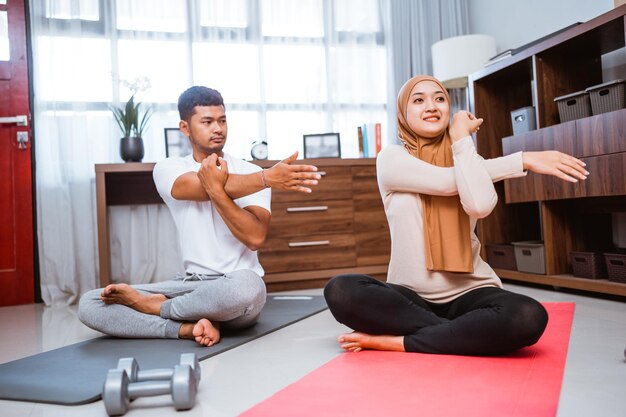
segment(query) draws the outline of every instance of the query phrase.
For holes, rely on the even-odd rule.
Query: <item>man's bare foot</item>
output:
[[[160,315],[160,309],[161,305],[166,299],[165,295],[161,294],[143,294],[138,291],[129,285],[124,283],[118,284],[111,284],[104,288],[101,294],[102,301],[107,304],[122,304],[143,313],[155,315]]]
[[[347,334],[341,335],[338,340],[344,350],[355,352],[365,349],[369,349],[387,351],[397,351],[404,352],[404,336],[374,335],[358,332],[354,332]]]
[[[190,339],[195,340],[198,344],[209,347],[217,344],[220,340],[219,323],[213,323],[207,319],[203,318],[196,323],[183,323],[180,328],[179,333],[179,337],[183,339]]]

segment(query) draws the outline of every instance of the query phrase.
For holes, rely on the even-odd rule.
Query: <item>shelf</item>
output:
[[[626,284],[610,281],[606,279],[591,279],[575,277],[569,274],[555,275],[542,275],[502,269],[493,269],[500,278],[530,283],[548,285],[556,287],[566,288],[622,296],[626,296]]]

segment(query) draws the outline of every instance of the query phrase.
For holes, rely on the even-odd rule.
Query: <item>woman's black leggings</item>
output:
[[[404,347],[407,352],[488,356],[506,354],[537,342],[543,333],[549,317],[543,306],[532,298],[495,287],[477,288],[448,303],[438,304],[427,302],[410,289],[398,285],[385,283],[366,275],[347,274],[333,277],[324,288],[324,295],[331,312],[339,322],[357,331],[375,335],[404,335]]]

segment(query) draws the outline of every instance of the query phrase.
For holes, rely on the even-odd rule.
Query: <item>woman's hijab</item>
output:
[[[473,262],[470,237],[470,219],[463,209],[458,195],[450,196],[438,196],[421,194],[424,214],[424,231],[427,266],[428,270],[473,273]],[[419,75],[408,80],[400,90],[397,101],[397,111],[398,133],[400,139],[410,154],[430,164],[442,167],[453,167],[452,145],[448,126],[434,138],[423,138],[411,130],[407,121],[407,109],[413,88],[422,81],[431,81],[437,83],[445,95],[448,106],[450,105],[450,98],[448,92],[438,79],[429,76]]]

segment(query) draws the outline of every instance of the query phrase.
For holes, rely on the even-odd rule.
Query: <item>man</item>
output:
[[[193,339],[201,345],[211,346],[219,342],[221,328],[243,328],[255,324],[266,300],[266,291],[262,277],[264,272],[258,260],[256,251],[266,239],[270,218],[271,187],[308,193],[320,178],[316,166],[291,164],[297,159],[297,153],[266,170],[222,152],[228,135],[224,103],[220,93],[207,87],[193,86],[179,97],[180,129],[190,140],[192,155],[166,159],[156,164],[153,175],[159,193],[169,208],[177,227],[186,274],[169,281],[135,286],[121,283],[88,292],[80,300],[79,317],[87,326],[113,336]]]

